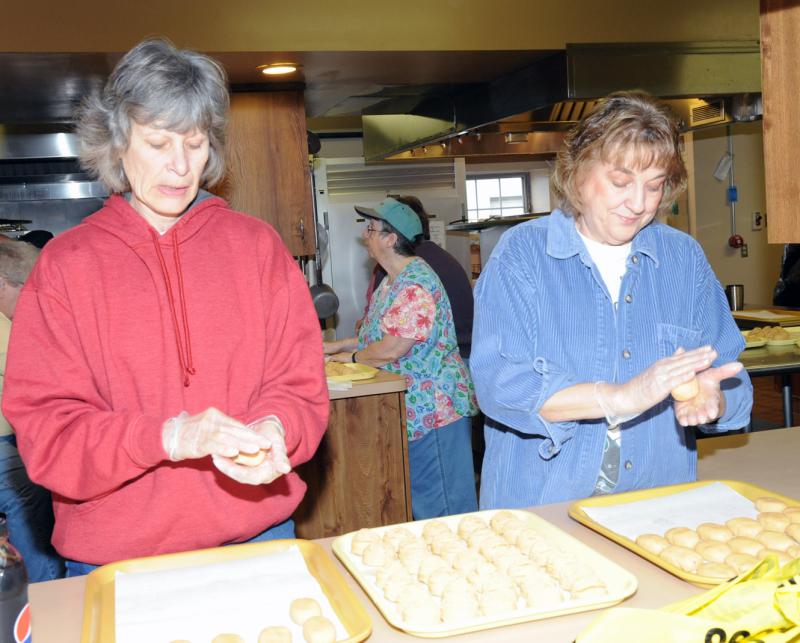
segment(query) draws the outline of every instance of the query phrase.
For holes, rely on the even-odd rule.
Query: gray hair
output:
[[[27,279],[39,255],[39,250],[31,244],[25,242],[8,239],[0,243],[0,277],[13,286],[21,287]]]
[[[157,121],[159,127],[182,133],[197,129],[209,137],[209,158],[200,180],[202,186],[212,186],[223,179],[225,172],[224,146],[229,97],[225,72],[219,63],[202,54],[187,50],[179,50],[165,39],[153,38],[142,41],[122,58],[110,75],[102,92],[93,94],[86,98],[76,114],[76,132],[80,145],[80,160],[82,165],[115,192],[125,192],[131,188],[122,166],[121,156],[130,143],[131,120],[143,125],[150,125]]]

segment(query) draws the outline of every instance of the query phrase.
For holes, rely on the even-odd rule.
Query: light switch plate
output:
[[[763,229],[764,225],[764,221],[765,217],[761,212],[754,211],[752,212],[751,227],[752,231],[759,231]]]

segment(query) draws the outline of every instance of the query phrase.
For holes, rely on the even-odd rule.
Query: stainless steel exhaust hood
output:
[[[74,135],[60,126],[37,125],[33,126],[7,125],[0,127],[0,202],[42,201],[99,198],[108,196],[108,191],[102,183],[91,179],[80,167],[77,160],[77,143]]]
[[[577,44],[543,58],[530,66],[486,84],[443,95],[385,102],[371,108],[362,117],[365,156],[368,161],[407,157],[424,146],[430,147],[433,156],[480,154],[483,147],[493,150],[484,153],[497,155],[497,135],[516,143],[511,153],[540,154],[554,153],[560,144],[560,136],[552,134],[565,130],[593,108],[596,99],[614,91],[636,88],[668,100],[688,129],[723,124],[738,120],[753,120],[761,115],[760,86],[760,55],[758,41],[739,42],[619,44]],[[471,136],[471,152],[467,152],[464,143],[467,133],[482,134],[485,145],[477,145]],[[522,133],[532,133],[527,139]]]

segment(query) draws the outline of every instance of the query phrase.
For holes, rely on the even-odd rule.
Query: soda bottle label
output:
[[[22,591],[12,598],[8,598],[0,602],[0,636],[0,643],[32,643],[30,609],[26,591]]]
[[[14,630],[13,634],[14,638],[14,643],[31,643],[32,639],[31,632],[30,605],[26,602],[24,606],[18,615],[14,624]]]

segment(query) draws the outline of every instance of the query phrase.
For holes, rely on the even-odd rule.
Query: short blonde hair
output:
[[[76,114],[76,132],[80,145],[80,163],[114,192],[124,192],[131,188],[122,166],[121,155],[129,146],[132,120],[145,126],[159,121],[159,126],[182,133],[197,129],[207,134],[209,141],[209,158],[201,178],[201,186],[214,186],[225,177],[225,130],[229,105],[229,97],[225,73],[219,63],[204,55],[188,50],[179,50],[165,39],[153,38],[142,41],[122,58],[109,77],[102,93],[90,95],[83,103]]]
[[[620,161],[631,156],[638,170],[653,167],[663,168],[667,175],[659,211],[670,207],[686,187],[687,174],[681,151],[681,143],[677,119],[668,106],[644,92],[627,91],[612,94],[601,100],[592,112],[568,133],[558,154],[551,183],[558,207],[567,214],[579,217],[581,209],[579,190],[585,172],[590,164],[597,161],[603,162]]]

